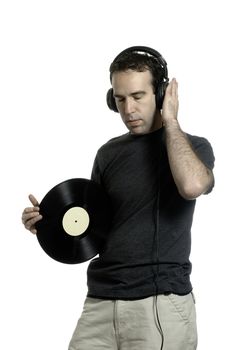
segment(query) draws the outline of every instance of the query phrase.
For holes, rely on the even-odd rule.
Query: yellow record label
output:
[[[81,207],[73,207],[66,211],[66,212],[63,217],[62,224],[64,229],[66,233],[72,236],[78,236],[85,232],[87,230],[90,221],[89,216],[86,210]]]

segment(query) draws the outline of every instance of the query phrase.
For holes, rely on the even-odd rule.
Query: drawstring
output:
[[[159,318],[158,311],[158,296],[156,296],[158,295],[154,296],[153,309],[154,307],[154,314],[155,324],[161,336],[162,341],[161,345],[160,350],[163,350],[164,340],[164,336],[161,325]]]
[[[117,304],[118,300],[114,300],[116,301],[112,301],[114,302],[113,315],[113,324],[115,333],[117,348],[119,350],[120,346],[119,341],[119,331],[117,321]]]

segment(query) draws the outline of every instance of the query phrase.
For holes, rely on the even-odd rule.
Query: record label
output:
[[[68,209],[64,215],[63,217],[62,224],[64,229],[66,233],[72,236],[78,236],[85,232],[87,229],[89,225],[89,216],[86,210],[80,207],[73,207],[69,209]]]

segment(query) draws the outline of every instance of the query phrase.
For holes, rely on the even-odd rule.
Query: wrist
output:
[[[177,119],[171,119],[169,120],[163,121],[163,124],[166,130],[173,130],[178,129],[176,130],[180,129],[180,127],[179,123]]]

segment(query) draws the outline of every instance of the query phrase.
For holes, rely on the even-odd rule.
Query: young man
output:
[[[69,350],[102,350],[106,349],[125,350],[154,350],[158,349],[171,350],[188,350],[197,348],[196,313],[190,280],[191,266],[189,259],[191,244],[191,227],[196,198],[211,191],[214,184],[212,169],[214,165],[214,158],[211,146],[206,139],[184,133],[181,129],[177,118],[178,110],[178,85],[176,79],[172,79],[168,85],[166,62],[157,51],[144,47],[134,47],[123,51],[111,64],[110,73],[112,86],[107,95],[108,106],[119,113],[129,132],[106,143],[98,150],[92,173],[92,179],[102,185],[110,197],[113,209],[113,222],[104,247],[98,258],[91,260],[88,269],[88,292],[83,311],[70,343]],[[31,194],[30,199],[34,207],[24,209],[22,220],[26,228],[35,233],[35,224],[41,217],[37,200]]]

